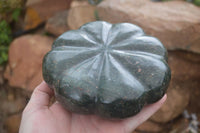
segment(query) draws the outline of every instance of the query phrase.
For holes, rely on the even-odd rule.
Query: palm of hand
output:
[[[138,115],[122,120],[117,120],[113,121],[109,120],[106,120],[94,115],[81,115],[70,112],[66,110],[57,102],[49,107],[49,102],[53,92],[49,88],[44,82],[38,86],[33,93],[30,101],[24,111],[19,132],[22,133],[130,133],[139,125],[150,117],[154,113],[159,109],[166,99],[166,95],[158,102],[154,104],[145,107]]]

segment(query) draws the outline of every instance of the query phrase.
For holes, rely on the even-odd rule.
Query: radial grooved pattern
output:
[[[154,37],[146,36],[142,29],[135,25],[127,23],[113,24],[101,21],[84,24],[80,29],[69,31],[60,36],[54,43],[52,49],[45,57],[43,63],[43,75],[44,79],[55,92],[57,100],[66,108],[74,112],[85,114],[96,114],[103,117],[110,118],[125,118],[137,114],[146,103],[153,103],[160,99],[164,94],[168,86],[170,79],[170,69],[167,64],[167,52],[161,42]]]

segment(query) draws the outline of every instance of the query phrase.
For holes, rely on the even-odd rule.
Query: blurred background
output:
[[[0,133],[17,133],[18,131],[22,112],[28,101],[33,90],[42,80],[42,61],[43,57],[51,48],[53,40],[67,30],[76,29],[88,22],[99,20],[104,20],[112,23],[127,22],[135,24],[143,28],[146,33],[159,38],[168,50],[168,60],[172,73],[172,79],[167,92],[168,98],[163,107],[147,121],[139,127],[134,133],[199,133],[200,111],[200,0],[110,0],[22,0],[0,0]]]

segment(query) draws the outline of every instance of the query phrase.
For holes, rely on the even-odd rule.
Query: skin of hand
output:
[[[121,120],[107,120],[94,115],[83,115],[72,113],[63,108],[59,102],[56,102],[50,106],[49,105],[50,99],[54,94],[52,90],[48,86],[45,82],[43,82],[34,90],[30,100],[23,112],[22,117],[19,133],[130,133],[134,131],[136,127],[143,123],[145,121],[158,110],[165,101],[167,97],[166,95],[160,100],[153,104],[145,106],[138,114],[132,117]]]

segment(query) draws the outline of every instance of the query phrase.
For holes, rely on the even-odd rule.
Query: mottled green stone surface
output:
[[[154,37],[147,36],[140,27],[128,23],[112,24],[102,21],[98,21],[85,24],[79,29],[66,32],[59,37],[54,43],[51,51],[44,57],[43,64],[43,77],[46,82],[55,92],[57,100],[67,109],[77,113],[86,114],[95,114],[105,118],[114,118],[112,119],[124,118],[135,115],[141,110],[144,105],[158,101],[165,93],[171,77],[170,69],[167,64],[167,51],[159,40]]]

